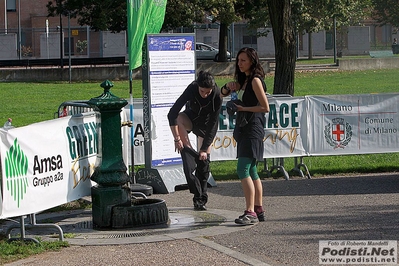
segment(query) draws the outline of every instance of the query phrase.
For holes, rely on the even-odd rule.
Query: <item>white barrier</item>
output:
[[[2,190],[0,194],[0,218],[14,217],[38,212],[90,195],[91,182],[90,178],[96,163],[98,148],[98,121],[95,113],[85,113],[87,114],[74,117],[66,117],[34,124],[28,126],[6,130],[0,129],[1,144],[0,142],[2,173]]]
[[[270,113],[266,114],[265,143],[264,158],[280,158],[308,156],[376,153],[399,152],[399,116],[398,93],[390,93],[388,94],[336,95],[324,96],[286,97],[269,97]],[[236,160],[236,143],[233,136],[235,117],[229,117],[223,104],[219,122],[219,128],[211,152],[213,161],[230,160]],[[140,165],[144,164],[144,134],[141,108],[140,104],[135,107],[134,125],[135,129],[134,142],[135,164]],[[170,132],[169,128],[154,127],[155,131],[164,130]],[[169,141],[173,141],[172,134]],[[125,112],[129,112],[126,107]]]
[[[91,182],[89,178],[95,166],[97,155],[97,133],[98,121],[95,113],[86,113],[82,115],[70,116],[34,124],[24,127],[0,131],[1,142],[2,188],[0,192],[0,218],[19,216],[39,212],[74,200],[90,194]],[[399,152],[399,116],[398,93],[385,94],[343,95],[269,98],[271,110],[266,116],[266,131],[264,158],[277,158],[330,155],[380,153]],[[233,138],[234,117],[229,117],[224,106],[220,115],[219,129],[213,143],[212,160],[234,160],[236,156],[236,143]],[[142,104],[136,102],[134,106],[133,137],[135,165],[144,165],[144,138]],[[123,155],[126,165],[130,162],[131,137],[129,128],[123,127]],[[128,121],[130,111],[127,105],[122,116]],[[170,132],[169,128],[153,127],[157,130],[166,130]],[[174,141],[171,135],[170,141]]]
[[[399,152],[399,119],[398,115],[399,109],[399,94],[393,93],[391,94],[344,95],[320,96],[311,96],[307,97],[308,105],[308,122],[313,124],[308,133],[308,137],[307,150],[310,155],[334,155],[353,154],[384,153]]]

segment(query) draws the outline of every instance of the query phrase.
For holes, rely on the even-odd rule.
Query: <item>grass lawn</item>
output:
[[[100,95],[103,91],[99,83],[74,83],[70,84],[65,82],[51,83],[45,82],[43,83],[2,83],[2,96],[0,107],[0,123],[4,123],[8,117],[13,118],[13,125],[18,127],[46,120],[53,119],[58,107],[62,102],[70,100],[87,100]],[[388,70],[346,71],[308,72],[296,73],[295,82],[295,96],[314,95],[357,94],[399,92],[397,68]],[[390,154],[373,154],[363,155],[305,157],[304,161],[313,177],[336,174],[386,172],[396,171],[399,160],[399,153]],[[212,171],[216,180],[224,180],[235,179],[235,160],[226,162],[212,162]],[[116,81],[111,91],[115,95],[122,98],[129,99],[129,81]],[[133,98],[141,98],[142,85],[141,80],[133,80]],[[215,77],[219,86],[233,79],[229,76]],[[266,80],[269,94],[273,89],[273,75],[267,75]],[[293,158],[287,158],[284,163],[287,171],[291,170],[294,166]],[[261,162],[260,169],[264,168]]]

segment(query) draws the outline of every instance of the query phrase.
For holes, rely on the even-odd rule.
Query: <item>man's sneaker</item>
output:
[[[247,213],[248,212],[244,212],[244,214],[240,216],[238,217],[240,218],[235,219],[235,223],[237,224],[246,225],[255,224],[259,222],[258,217],[252,215]]]
[[[260,213],[257,213],[257,217],[260,222],[266,221],[265,220],[265,212],[264,211]]]

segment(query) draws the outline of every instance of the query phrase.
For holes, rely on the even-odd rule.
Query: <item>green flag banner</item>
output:
[[[132,70],[142,65],[142,47],[145,35],[148,33],[159,33],[164,21],[165,12],[167,0],[127,0],[128,43],[129,55],[129,70]]]

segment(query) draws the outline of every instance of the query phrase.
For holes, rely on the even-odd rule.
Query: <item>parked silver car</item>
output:
[[[196,58],[200,60],[212,60],[217,61],[219,54],[219,50],[207,44],[197,42],[196,45]],[[231,56],[230,52],[227,51],[227,57],[229,60]]]

